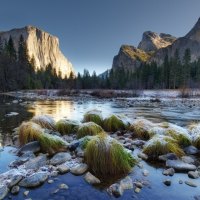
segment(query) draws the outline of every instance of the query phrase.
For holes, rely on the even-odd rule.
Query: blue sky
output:
[[[184,36],[192,27],[196,22],[200,16],[200,0],[122,0],[36,0],[32,1],[24,0],[0,0],[0,30],[8,30],[29,25],[34,25],[56,36],[60,39],[60,45],[61,49],[65,55],[72,63],[76,71],[82,72],[84,68],[88,68],[91,73],[94,69],[98,74],[111,67],[113,57],[118,53],[119,49],[122,44],[128,44],[137,46],[142,37],[142,32],[149,30],[157,32],[169,33],[177,37]]]

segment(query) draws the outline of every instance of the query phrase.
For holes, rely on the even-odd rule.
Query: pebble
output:
[[[11,193],[14,194],[14,195],[19,193],[20,187],[18,186],[13,186],[11,190]]]
[[[134,191],[136,192],[134,193],[138,193],[142,190],[138,187],[136,187]]]
[[[196,184],[191,181],[185,181],[185,184],[192,187],[197,187],[197,184]]]
[[[171,180],[167,179],[162,182],[167,186],[170,186],[171,184]]]
[[[189,171],[188,173],[188,177],[194,179],[200,178],[199,177],[199,172],[197,171]]]
[[[47,182],[50,184],[51,184],[55,181],[53,180],[48,180]]]
[[[149,171],[145,169],[144,169],[142,173],[143,173],[144,176],[148,176],[149,175]]]
[[[69,188],[68,185],[67,185],[63,183],[64,184],[60,184],[59,187],[61,189],[66,189],[67,190]]]
[[[29,192],[28,190],[26,192],[25,190],[23,194],[25,195],[23,196],[28,196]]]

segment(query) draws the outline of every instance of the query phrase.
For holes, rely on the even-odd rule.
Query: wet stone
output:
[[[166,169],[163,171],[163,175],[168,176],[173,176],[175,172],[176,171],[172,168],[168,168],[170,169]]]
[[[197,171],[189,171],[188,173],[188,177],[194,179],[200,178],[199,177],[199,172]]]
[[[50,164],[53,165],[59,165],[67,161],[71,160],[71,155],[69,153],[65,152],[62,152],[55,154],[51,160],[50,159]]]
[[[102,182],[96,177],[89,172],[87,172],[84,178],[86,181],[87,183],[88,181],[88,183],[93,185],[94,184],[98,184]]]
[[[3,185],[0,185],[0,200],[4,199],[8,193],[9,191],[7,187],[8,186]]]
[[[194,171],[196,170],[196,166],[192,164],[189,164],[179,160],[167,160],[166,163],[166,167],[173,168],[176,170],[174,171]]]
[[[167,179],[162,182],[167,186],[170,186],[171,184],[171,180]]]
[[[109,190],[113,196],[118,197],[122,196],[124,191],[123,190],[120,184],[116,183],[112,185],[109,187]]]
[[[77,165],[76,166],[71,168],[70,171],[72,174],[77,175],[81,175],[85,173],[88,169],[88,168],[87,164],[82,163]]]
[[[47,163],[47,156],[44,154],[43,154],[39,156],[33,159],[32,159],[25,163],[25,168],[28,169],[32,169],[36,170],[40,168],[41,167],[45,166]]]
[[[187,155],[194,155],[198,153],[199,151],[197,148],[191,145],[191,146],[186,147],[184,150]]]
[[[14,195],[19,193],[20,187],[18,186],[14,186],[15,187],[12,187],[11,192],[13,195],[14,193]]]
[[[191,181],[185,181],[185,184],[191,187],[197,187],[197,184]]]
[[[148,159],[148,155],[145,154],[141,152],[138,154],[138,157],[144,160],[147,160]]]
[[[57,168],[57,169],[60,174],[64,174],[70,171],[70,168],[67,166],[63,164],[61,166],[60,164]]]
[[[64,184],[60,184],[59,187],[60,189],[64,189],[67,190],[69,188],[66,184],[62,183]]]
[[[149,171],[145,169],[144,169],[142,173],[143,173],[144,176],[148,176],[149,175]]]
[[[141,189],[142,188],[136,187],[134,191],[136,192],[134,193],[140,193]]]
[[[133,184],[132,180],[128,175],[127,177],[121,180],[120,183],[121,186],[123,190],[133,189],[131,188],[133,188]]]

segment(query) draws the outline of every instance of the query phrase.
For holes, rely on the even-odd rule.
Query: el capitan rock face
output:
[[[194,61],[200,58],[200,18],[190,32],[183,37],[177,38],[168,34],[163,33],[159,34],[152,32],[148,31],[143,33],[142,41],[139,43],[138,48],[132,46],[124,45],[120,48],[118,55],[114,57],[113,62],[113,70],[119,67],[123,67],[132,71],[136,68],[142,64],[140,63],[149,62],[147,63],[156,62],[159,66],[163,63],[165,56],[173,57],[177,49],[179,52],[180,59],[182,60],[186,49],[190,48],[191,54],[191,61]],[[123,53],[127,51],[129,53]]]
[[[21,35],[22,35],[27,45],[29,57],[35,59],[36,70],[39,69],[43,68],[43,69],[49,64],[51,64],[54,69],[55,67],[57,74],[60,71],[63,78],[70,75],[70,72],[74,72],[71,62],[68,61],[65,57],[60,50],[59,45],[59,40],[57,37],[53,36],[48,33],[41,30],[35,27],[31,26],[25,26],[27,27],[17,29],[13,29],[9,31],[1,32],[0,31],[0,36],[2,41],[8,41],[10,36],[12,37],[16,51],[18,48],[18,43],[20,36]]]

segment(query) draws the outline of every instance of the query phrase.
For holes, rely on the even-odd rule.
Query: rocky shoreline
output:
[[[125,118],[115,118],[120,121],[115,121],[108,126],[107,121],[111,119],[116,120],[113,117],[108,119],[96,118],[97,111],[91,111],[89,116],[86,112],[83,122],[79,122],[80,124],[78,129],[70,129],[77,123],[65,120],[65,129],[55,128],[60,131],[50,130],[50,126],[54,127],[54,122],[44,116],[31,120],[35,123],[36,122],[45,127],[45,131],[44,135],[48,134],[52,137],[60,137],[66,144],[66,150],[50,151],[46,149],[42,146],[41,139],[35,139],[25,144],[16,150],[17,159],[10,163],[10,170],[0,175],[0,199],[4,199],[7,196],[13,198],[9,195],[15,195],[20,193],[21,188],[26,188],[24,194],[28,199],[29,189],[38,187],[45,183],[51,184],[55,181],[57,176],[69,173],[76,176],[84,175],[84,179],[88,184],[95,185],[105,184],[105,179],[101,177],[88,161],[86,155],[88,142],[93,141],[98,142],[98,129],[90,129],[91,123],[87,124],[85,121],[96,121],[96,123],[103,123],[103,128],[107,131],[108,137],[108,141],[116,140],[123,149],[135,159],[136,163],[131,167],[131,171],[126,173],[110,183],[105,188],[109,195],[116,197],[123,196],[124,190],[133,190],[136,196],[146,187],[150,187],[147,180],[133,178],[130,173],[140,169],[141,176],[148,178],[150,171],[144,168],[144,163],[156,163],[163,166],[163,184],[169,187],[172,183],[171,177],[180,172],[184,173],[188,176],[188,180],[179,180],[179,184],[185,184],[191,187],[199,187],[199,184],[194,180],[199,179],[200,175],[199,146],[200,131],[199,124],[192,124],[188,129],[180,127],[176,125],[168,123],[155,123],[142,119],[138,119],[131,121]],[[14,130],[13,135],[16,139],[14,144],[19,147],[20,137],[20,127]],[[61,190],[68,190],[69,186],[62,182],[57,189],[56,187],[54,193],[58,193]],[[81,123],[86,123],[87,132],[85,132]],[[110,172],[114,170],[115,166],[111,166]],[[44,121],[48,123],[49,130],[45,124],[44,126]],[[96,114],[94,119],[91,115]],[[59,127],[61,122],[57,123]],[[196,199],[200,198],[195,196]]]

